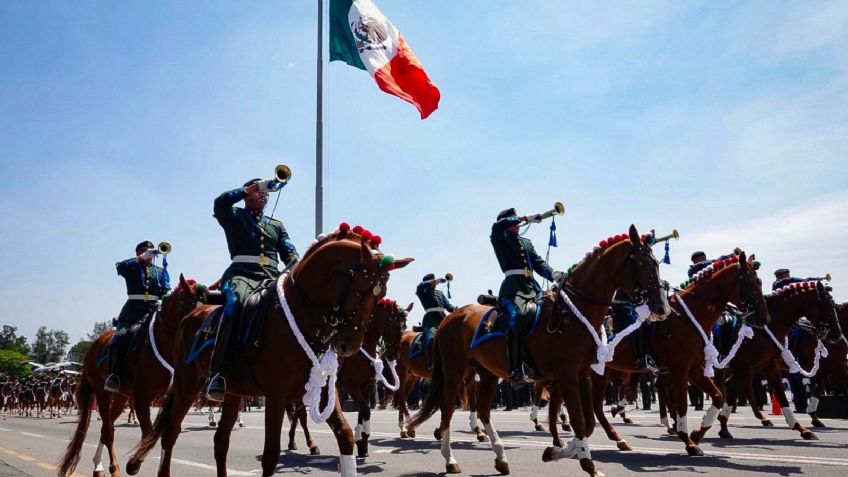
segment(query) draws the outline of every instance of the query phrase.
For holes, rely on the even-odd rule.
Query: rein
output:
[[[780,343],[771,331],[767,324],[764,328],[767,334],[775,345],[780,351],[781,357],[786,365],[789,367],[789,373],[793,374],[798,373],[807,378],[812,378],[817,374],[821,357],[827,358],[829,353],[826,347],[821,340],[817,338],[817,344],[815,352],[813,368],[808,372],[803,370],[795,358],[788,346],[788,337],[785,337],[783,345]]]
[[[371,363],[375,371],[375,380],[378,382],[382,382],[385,387],[390,391],[397,391],[400,385],[400,381],[396,371],[396,360],[387,360],[392,377],[395,383],[394,385],[389,383],[387,379],[383,375],[384,366],[381,357],[375,353],[374,358],[361,346],[360,351]]]

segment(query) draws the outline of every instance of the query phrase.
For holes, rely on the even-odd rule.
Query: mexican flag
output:
[[[437,108],[440,97],[439,89],[431,82],[416,56],[406,43],[404,38],[397,29],[370,0],[330,0],[330,61],[338,60],[360,69],[367,70],[374,79],[381,90],[411,103],[419,110],[422,119],[426,118]]]

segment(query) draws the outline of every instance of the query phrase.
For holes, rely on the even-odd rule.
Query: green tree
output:
[[[82,339],[70,348],[68,354],[68,358],[73,361],[83,363],[86,355],[92,347],[93,343],[99,336],[105,332],[113,329],[113,325],[108,321],[103,321],[101,322],[95,322],[92,332],[87,334],[87,339]]]
[[[25,363],[29,359],[26,355],[16,351],[7,349],[2,349],[0,352],[0,372],[6,373],[8,375],[12,378],[17,379],[29,375],[31,372],[31,366]]]
[[[37,330],[35,341],[32,346],[31,357],[36,361],[42,364],[50,362],[57,362],[64,358],[66,350],[69,344],[69,336],[65,331],[59,330],[48,330],[44,325]]]
[[[94,341],[98,337],[105,332],[113,329],[113,324],[109,321],[103,321],[101,322],[95,322],[92,333],[88,333],[88,341]]]
[[[0,349],[6,349],[15,351],[22,354],[28,354],[30,351],[30,347],[25,336],[17,336],[17,327],[7,325],[3,325],[2,330],[0,333]]]

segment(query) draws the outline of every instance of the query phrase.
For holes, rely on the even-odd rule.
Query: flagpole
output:
[[[316,237],[323,232],[323,110],[323,18],[323,0],[318,0],[317,67],[316,135],[316,181],[315,196],[316,200],[315,213],[315,233]]]

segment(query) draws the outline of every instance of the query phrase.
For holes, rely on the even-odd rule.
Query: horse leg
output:
[[[285,413],[288,417],[290,422],[289,441],[287,447],[288,451],[293,451],[297,450],[296,440],[295,439],[297,424],[296,410],[293,403],[289,403],[285,409]]]
[[[305,438],[311,455],[320,455],[320,450],[316,442],[312,438],[309,429],[307,419],[306,408],[302,406],[296,414],[304,433]]]
[[[818,437],[811,431],[800,424],[795,417],[794,413],[790,407],[783,388],[781,378],[781,372],[776,366],[772,366],[767,372],[768,381],[773,389],[773,395],[776,396],[782,410],[784,417],[789,428],[798,431],[803,439],[808,440],[818,440]]]
[[[703,417],[700,428],[691,433],[690,438],[695,444],[699,444],[707,432],[714,424],[724,405],[724,397],[711,378],[705,376],[699,371],[692,379],[694,384],[710,396],[711,401],[711,405]]]
[[[549,429],[552,439],[552,445],[559,448],[563,447],[563,445],[557,429],[557,409],[563,408],[562,399],[558,391],[555,386],[551,386],[549,391],[548,410],[548,417]]]
[[[284,414],[284,406],[279,399],[266,399],[265,432],[265,441],[262,460],[263,477],[268,477],[274,474],[280,455],[280,449],[281,431]]]
[[[675,430],[671,425],[669,419],[670,411],[673,406],[670,406],[670,396],[668,388],[668,379],[663,376],[665,375],[660,375],[657,379],[656,384],[657,392],[657,396],[660,412],[660,422],[666,429],[666,434],[675,435]]]
[[[508,475],[510,472],[509,464],[504,452],[504,446],[498,433],[491,422],[491,417],[490,413],[492,400],[497,390],[498,377],[488,372],[481,372],[477,398],[477,412],[487,434],[493,450],[495,454],[495,468],[501,475]]]
[[[807,412],[811,419],[812,426],[816,428],[823,428],[827,426],[817,417],[817,410],[821,395],[824,393],[825,384],[828,380],[829,374],[828,370],[824,370],[819,372],[817,376],[813,379],[813,383],[811,391],[811,396],[807,408]]]
[[[434,432],[434,436],[437,440],[441,439],[441,454],[445,460],[446,470],[447,473],[460,473],[461,469],[453,454],[450,445],[450,426],[452,417],[455,410],[456,398],[462,383],[462,377],[461,370],[454,369],[454,367],[443,366],[443,370],[444,376],[443,380],[442,401],[440,405],[441,411],[441,420],[439,426]]]
[[[353,454],[354,446],[354,442],[353,433],[342,411],[340,401],[337,395],[334,411],[327,420],[327,423],[331,429],[337,441],[340,455],[339,459],[340,471],[341,477],[356,477],[357,473],[356,466],[356,459]]]
[[[103,425],[101,433],[101,439],[109,453],[110,463],[109,470],[111,477],[119,477],[121,474],[117,455],[114,444],[114,424],[124,409],[127,399],[122,395],[117,393],[113,393],[111,401],[109,422],[108,426]],[[104,418],[104,423],[108,420]]]
[[[370,435],[370,421],[371,411],[368,398],[364,394],[361,389],[357,389],[350,393],[350,397],[357,403],[358,409],[357,423],[354,435],[354,439],[357,449],[357,453],[358,457],[363,459],[368,457],[368,438]]]
[[[609,380],[609,370],[607,370],[604,375],[598,375],[593,372],[592,381],[592,388],[591,407],[597,420],[601,425],[609,439],[616,443],[619,450],[626,451],[632,450],[632,448],[618,433],[606,417],[604,411],[604,401],[605,393]]]
[[[410,418],[410,414],[408,408],[408,398],[413,388],[418,381],[419,377],[414,376],[410,371],[407,375],[403,382],[402,388],[398,390],[398,413],[399,411],[398,424],[401,430],[400,437],[403,438],[415,438],[417,430],[406,427],[406,423]]]
[[[217,423],[215,419],[214,409],[212,405],[209,405],[208,420],[208,425],[213,428],[217,427]]]
[[[484,442],[488,439],[486,434],[481,429],[478,420],[478,410],[480,406],[480,391],[479,382],[469,386],[472,389],[468,396],[469,410],[469,423],[471,430],[477,438],[478,442]]]
[[[773,424],[770,419],[763,414],[756,401],[756,397],[754,394],[753,384],[753,380],[744,384],[749,405],[754,415],[761,423],[762,427],[773,427]]]
[[[688,374],[678,373],[672,374],[669,384],[672,396],[672,405],[676,410],[677,417],[676,424],[676,434],[685,445],[688,455],[693,456],[703,456],[703,451],[689,438],[687,410],[688,412]]]
[[[230,437],[239,412],[241,401],[234,396],[229,396],[224,401],[222,405],[222,410],[219,425],[216,430],[214,436],[214,455],[216,463],[217,473],[217,477],[227,477],[227,455],[230,441]]]
[[[170,477],[170,465],[174,447],[181,431],[181,424],[185,416],[190,409],[195,396],[197,395],[198,390],[194,388],[194,392],[180,392],[179,387],[175,385],[175,389],[170,409],[164,408],[159,412],[169,412],[167,427],[163,433],[161,439],[161,452],[160,463],[157,475],[159,477]]]
[[[593,476],[603,476],[604,474],[597,470],[592,459],[588,441],[585,416],[581,399],[581,393],[579,388],[581,381],[577,375],[559,375],[556,384],[560,393],[566,404],[569,415],[573,417],[572,426],[575,437],[569,442],[565,448],[553,447],[546,448],[541,459],[545,462],[567,458],[578,457],[582,469]],[[591,402],[586,402],[587,406],[591,407]]]
[[[538,418],[538,413],[544,391],[544,386],[540,385],[536,385],[533,389],[534,389],[533,401],[531,407],[530,414],[530,418],[531,422],[533,422],[535,430],[539,432],[543,432],[545,430],[543,426],[539,423]]]
[[[561,427],[564,432],[571,432],[571,427],[568,416],[566,407],[563,405],[559,405],[560,413]]]
[[[136,395],[133,400],[132,404],[132,408],[134,411],[136,416],[136,420],[140,425],[143,437],[148,435],[152,429],[152,426],[150,414],[150,402],[153,400],[149,397]]]

